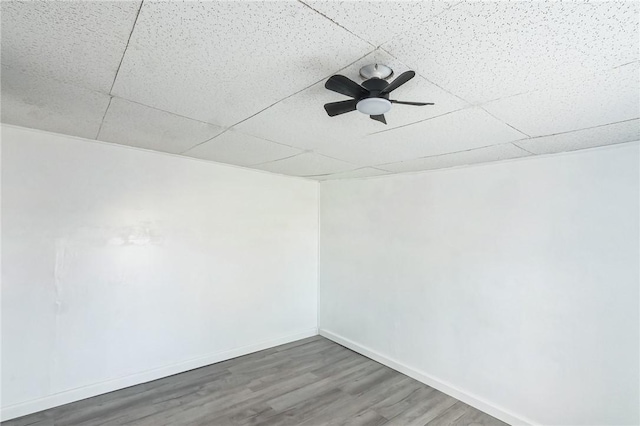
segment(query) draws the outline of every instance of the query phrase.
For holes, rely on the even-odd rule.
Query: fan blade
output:
[[[399,76],[385,88],[381,92],[381,94],[391,93],[390,92],[396,89],[410,80],[415,76],[415,71],[406,71]]]
[[[385,124],[387,124],[386,120],[384,115],[370,115],[370,118],[377,121],[381,122]]]
[[[348,100],[337,102],[325,104],[324,107],[326,111],[329,116],[334,116],[346,113],[352,111],[356,110],[356,105],[359,100],[353,99],[352,100]]]
[[[393,100],[390,100],[391,103],[407,105],[419,106],[434,105],[434,103],[427,103],[409,102]]]
[[[329,78],[325,84],[325,88],[332,91],[354,98],[359,99],[365,97],[369,95],[369,91],[364,88],[355,82],[342,75],[334,75]]]

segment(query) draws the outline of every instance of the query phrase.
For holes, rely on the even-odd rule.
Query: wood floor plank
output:
[[[336,389],[343,384],[348,382],[353,381],[370,374],[382,368],[378,363],[370,363],[365,365],[357,365],[327,378],[321,379],[314,383],[292,391],[288,393],[269,400],[268,402],[275,410],[280,411],[290,408],[314,396],[324,392],[329,389]]]
[[[8,421],[2,423],[3,426],[54,426],[54,419],[50,411],[43,411],[38,413]]]
[[[105,425],[117,422],[124,423],[118,418],[123,417],[132,422],[139,418],[147,417],[159,412],[167,412],[181,405],[186,401],[197,398],[207,398],[211,395],[230,392],[246,383],[233,376],[227,371],[218,371],[197,381],[191,382],[166,383],[158,388],[150,388],[132,396],[120,399],[117,391],[113,393],[111,400],[90,406],[82,410],[74,410],[70,408],[60,411],[56,416],[56,426],[89,425]]]
[[[276,383],[255,393],[254,391],[252,398],[229,405],[220,408],[220,413],[232,417],[238,413],[256,404],[266,404],[273,408],[268,402],[269,398],[283,395],[304,387],[317,381],[317,377],[307,372],[306,374],[284,381]]]
[[[369,374],[361,376],[342,385],[340,389],[351,395],[359,395],[366,391],[385,383],[387,381],[397,377],[397,372],[387,367],[381,366],[380,369]]]
[[[507,424],[485,413],[459,401],[451,407],[433,420],[426,424],[429,426],[468,426],[472,425],[477,426],[506,426]]]
[[[436,418],[442,413],[455,404],[457,400],[439,391],[433,390],[427,397],[417,401],[417,403],[391,419],[386,425],[391,426],[422,426],[426,424],[430,421]]]
[[[391,419],[410,409],[412,407],[429,397],[429,395],[436,390],[426,386],[422,386],[415,389],[405,390],[405,391],[390,395],[385,399],[373,405],[372,409],[388,419]]]
[[[492,426],[506,426],[503,422],[372,360],[319,336],[294,342],[98,396],[5,422],[1,426],[112,426],[116,425],[139,426],[211,425],[220,426],[277,425],[332,426],[345,425],[362,426],[395,425],[464,426],[473,425]]]
[[[367,410],[353,417],[349,418],[345,420],[329,423],[329,425],[342,426],[379,426],[383,425],[389,421],[372,410]]]
[[[254,403],[244,408],[235,411],[232,415],[228,416],[235,425],[252,425],[257,423],[262,419],[268,419],[278,414],[274,409],[265,402],[261,400]]]
[[[348,395],[352,398],[345,399],[327,408],[317,416],[322,420],[322,424],[336,425],[343,424],[346,420],[356,418],[361,414],[367,411],[374,411],[370,409],[374,404],[384,399],[393,393],[398,392],[407,387],[415,388],[416,381],[403,375],[397,375],[386,380],[379,381],[360,394]],[[316,425],[316,419],[311,419],[300,425],[311,426]]]
[[[345,369],[367,362],[375,362],[351,351],[347,351],[346,353],[341,353],[345,356],[336,357],[333,361],[311,370],[312,373],[323,378],[330,377]]]
[[[326,409],[336,403],[350,397],[336,387],[330,387],[311,397],[301,401],[297,404],[263,421],[260,421],[254,424],[261,425],[277,425],[281,426],[298,425],[309,419],[313,422],[315,418],[315,424],[322,424],[321,419],[317,419],[317,415],[321,413]]]

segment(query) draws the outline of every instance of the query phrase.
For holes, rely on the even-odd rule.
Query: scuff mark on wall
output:
[[[134,226],[124,227],[113,230],[113,233],[117,235],[109,238],[108,243],[110,245],[161,245],[163,242],[163,237],[157,228],[155,228],[151,222],[145,222]]]
[[[63,312],[62,287],[63,272],[65,267],[65,259],[67,255],[67,240],[64,238],[58,238],[55,242],[55,253],[54,276],[54,290],[55,294],[54,303],[55,318],[54,325],[54,334],[52,350],[50,358],[50,372],[55,371],[58,362],[57,351],[59,328],[59,320],[62,310]],[[48,382],[49,392],[52,388],[52,377],[49,373]]]
[[[162,245],[164,242],[164,237],[158,226],[151,221],[141,221],[139,223],[127,226],[116,227],[94,226],[86,226],[77,228],[68,232],[66,237],[60,238],[60,241],[64,241],[67,249],[74,247],[75,248],[101,247],[108,246],[126,246],[133,245],[137,246],[152,245]]]
[[[64,267],[67,248],[67,242],[65,238],[58,238],[55,243],[55,257],[54,276],[55,296],[55,300],[56,314],[60,312],[62,302],[61,298],[61,294],[62,288],[61,287],[62,275]]]

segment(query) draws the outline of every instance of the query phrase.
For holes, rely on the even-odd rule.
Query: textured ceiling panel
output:
[[[636,119],[623,122],[590,128],[572,132],[564,133],[518,141],[517,145],[535,154],[544,154],[562,152],[633,141],[640,140],[640,120]]]
[[[320,80],[371,51],[373,47],[299,2],[167,2],[145,1],[116,81],[113,93],[118,96],[203,121],[229,126]]]
[[[2,65],[9,65],[17,70],[26,70],[33,75],[50,78],[102,92],[108,93],[113,83],[140,5],[138,1],[1,1]]]
[[[304,153],[296,156],[256,166],[254,168],[282,174],[298,176],[314,176],[341,172],[356,169],[355,165],[342,161],[313,153]]]
[[[437,168],[524,155],[518,146],[537,154],[592,147],[639,139],[637,126],[640,115],[639,2],[429,1],[372,1],[294,0],[262,1],[1,1],[2,122],[91,138],[118,143],[322,180],[362,177],[382,173],[375,166],[394,163],[391,172]],[[435,106],[414,107],[394,104],[384,125],[356,111],[328,118],[322,104],[348,99],[323,87],[329,75],[340,73],[360,83],[359,68],[374,62],[392,66],[396,76],[411,68],[419,74],[392,94],[392,100],[435,102]]]
[[[635,62],[618,68],[604,72],[597,77],[573,83],[562,88],[537,91],[496,101],[483,106],[486,110],[518,129],[531,136],[540,136],[575,130],[640,117],[640,62]]]
[[[523,157],[533,155],[517,147],[510,143],[497,145],[465,151],[422,158],[397,163],[382,165],[380,167],[393,172],[405,172],[429,170],[495,161]]]
[[[458,2],[432,1],[376,1],[372,2],[323,0],[303,0],[306,4],[323,14],[336,23],[348,29],[355,34],[374,45],[379,46],[399,35],[408,28],[418,28],[428,25],[430,19]]]
[[[638,56],[638,17],[640,2],[593,2],[589,3],[547,2],[503,2],[464,2],[452,7],[422,26],[407,27],[403,35],[385,44],[383,48],[410,66],[414,66],[428,79],[472,103],[478,103],[548,87],[561,85],[636,60]]]
[[[322,106],[326,103],[341,101],[349,98],[342,95],[325,89],[323,81],[281,102],[240,124],[236,128],[248,133],[291,145],[307,149],[320,149],[324,147],[341,145],[344,141],[358,139],[371,133],[419,121],[447,113],[468,106],[465,102],[435,86],[418,75],[404,85],[391,93],[391,99],[411,101],[434,102],[435,106],[424,106],[420,107],[399,105],[394,105],[391,111],[386,114],[387,126],[356,111],[333,117],[329,117]],[[337,72],[357,82],[363,82],[359,75],[359,70],[362,66],[373,63],[381,63],[391,66],[396,76],[409,69],[405,65],[381,51],[376,51],[351,66]]]
[[[92,139],[96,137],[103,117],[109,103],[108,95],[56,81],[52,79],[30,75],[7,66],[3,66],[1,76],[1,119],[4,123],[33,128]]]
[[[327,155],[364,166],[382,164],[401,161],[433,155],[465,150],[513,141],[524,138],[521,133],[504,124],[479,108],[472,108],[455,112],[404,127],[370,135],[359,139],[349,139],[337,144],[328,144],[317,151]]]
[[[316,176],[310,176],[311,179],[322,181],[327,180],[347,179],[356,178],[370,177],[377,176],[386,175],[390,173],[389,171],[382,170],[370,167],[364,167],[362,168],[345,172],[336,173]]]
[[[197,158],[238,165],[243,166],[249,166],[293,156],[302,153],[302,150],[258,138],[238,132],[239,131],[230,130],[217,137],[194,148],[186,152],[185,155]]]
[[[98,138],[100,140],[159,151],[173,153],[180,153],[221,133],[224,129],[220,127],[182,117],[118,98],[113,98],[110,104],[101,129]]]

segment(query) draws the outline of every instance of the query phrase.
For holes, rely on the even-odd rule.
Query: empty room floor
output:
[[[62,406],[2,423],[3,426],[90,425],[338,425],[477,425],[498,426],[504,423],[449,396],[320,336],[309,338],[117,391]]]

